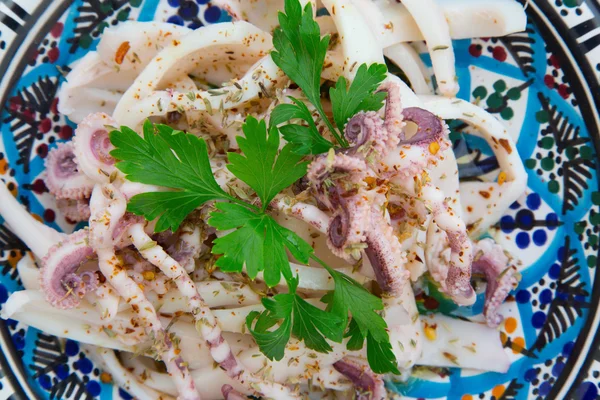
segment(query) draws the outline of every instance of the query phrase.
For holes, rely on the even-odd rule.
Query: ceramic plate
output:
[[[467,400],[478,399],[597,399],[600,385],[599,280],[597,275],[600,217],[600,194],[598,187],[599,118],[600,94],[600,5],[594,0],[531,0],[526,10],[529,18],[526,32],[498,39],[463,40],[455,42],[461,98],[477,102],[502,121],[516,140],[528,174],[528,190],[490,232],[523,263],[523,279],[502,309],[507,317],[499,333],[513,364],[507,374],[477,373],[448,369],[435,380],[412,379],[396,389],[408,398]],[[69,64],[94,49],[103,30],[127,20],[161,20],[196,28],[228,19],[226,14],[206,0],[0,0],[0,103],[1,107],[0,178],[34,216],[52,227],[70,231],[76,228],[59,214],[40,177],[48,150],[71,138],[75,125],[57,112],[57,89]],[[113,385],[109,376],[96,368],[73,341],[64,341],[11,320],[0,322],[1,369],[0,398],[132,399],[126,391]],[[499,168],[492,154],[461,136],[463,126],[453,124],[453,137],[462,179],[476,179]],[[15,266],[28,250],[6,227],[0,226],[0,303],[21,286]],[[481,312],[481,301],[473,307],[459,312],[466,317]]]

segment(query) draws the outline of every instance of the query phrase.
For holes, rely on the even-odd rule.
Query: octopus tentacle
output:
[[[54,149],[50,151],[45,163],[46,170],[45,183],[50,193],[59,199],[84,199],[90,195],[94,185],[94,182],[81,172],[77,164],[74,148],[72,143],[61,143]]]
[[[366,223],[370,212],[370,206],[365,197],[365,179],[369,170],[364,160],[343,154],[336,154],[332,157],[328,156],[322,156],[315,160],[309,167],[307,177],[312,186],[315,193],[315,197],[329,209],[336,212],[329,224],[328,231],[328,244],[333,253],[339,257],[352,261],[359,258],[361,245],[365,240]]]
[[[400,142],[404,140],[405,136],[404,131],[406,124],[404,121],[405,118],[401,100],[400,88],[398,84],[391,81],[387,81],[380,86],[378,90],[380,92],[387,92],[387,96],[385,110],[385,116],[384,125],[387,132],[386,150],[396,148]]]
[[[116,121],[111,117],[103,113],[95,113],[87,116],[77,127],[73,141],[74,145],[74,151],[76,156],[79,169],[90,179],[94,182],[101,183],[107,183],[112,172],[115,171],[115,159],[110,155],[110,151],[114,148],[110,142],[107,126],[116,126]]]
[[[247,396],[246,396],[236,390],[230,385],[227,384],[222,386],[221,391],[223,395],[224,400],[247,400]]]
[[[330,217],[323,211],[314,205],[296,201],[286,201],[286,199],[279,199],[271,203],[272,207],[308,224],[322,233],[327,233],[329,226],[329,221]]]
[[[125,215],[126,201],[123,195],[112,185],[97,186],[92,194],[90,206],[92,211],[92,216],[90,220],[90,242],[97,252],[100,270],[110,283],[132,308],[139,318],[141,325],[148,327],[152,336],[159,346],[159,356],[164,362],[170,375],[173,377],[179,393],[179,400],[200,400],[195,384],[184,361],[181,356],[177,354],[176,349],[169,335],[165,330],[152,303],[147,299],[142,289],[127,273],[115,253],[113,236],[115,228],[118,224],[120,219]]]
[[[366,242],[368,246],[365,250],[365,252],[373,269],[377,281],[382,290],[390,295],[396,296],[401,294],[402,289],[409,278],[411,274],[404,268],[407,261],[406,255],[402,250],[398,239],[394,234],[393,228],[385,218],[382,210],[385,203],[385,196],[378,195],[379,199],[373,202],[373,206],[370,218],[370,226],[366,235]]]
[[[178,234],[176,240],[165,249],[167,253],[183,267],[186,272],[191,273],[195,268],[195,263],[194,259],[197,258],[201,250],[201,230],[199,226],[192,226],[188,228],[184,226]]]
[[[417,124],[417,133],[413,136],[400,142],[400,145],[380,160],[378,171],[380,175],[395,183],[401,180],[421,174],[425,170],[437,165],[446,150],[450,148],[449,129],[445,122],[427,111],[414,107],[403,110],[404,120]]]
[[[79,199],[75,200],[71,199],[57,199],[57,207],[64,217],[71,221],[77,222],[81,221],[85,221],[89,220],[90,216],[89,199]]]
[[[422,108],[416,107],[410,107],[403,110],[402,112],[404,120],[412,122],[417,125],[417,133],[409,139],[404,139],[401,144],[415,144],[420,145],[425,144],[429,145],[431,143],[438,142],[449,134],[449,130],[446,123],[434,114]]]
[[[485,296],[484,313],[488,326],[492,327],[496,327],[502,322],[503,318],[498,312],[499,306],[504,302],[510,291],[517,287],[518,281],[518,274],[517,270],[501,247],[491,239],[482,239],[476,243],[476,249],[475,258],[472,265],[472,271],[476,274],[483,274],[487,283]]]
[[[225,341],[220,327],[214,315],[200,294],[195,284],[183,267],[172,257],[145,232],[143,224],[136,224],[127,229],[134,245],[143,257],[161,270],[165,275],[173,280],[179,291],[188,299],[188,310],[192,315],[196,323],[197,328],[207,343],[212,357],[229,376],[252,385],[253,389],[264,395],[277,391],[292,396],[291,391],[286,387],[273,382],[265,381],[250,373],[241,363],[233,353],[229,344]]]
[[[98,288],[99,280],[98,276],[94,272],[90,271],[86,271],[79,274],[71,273],[66,276],[63,282],[66,287],[73,291],[75,295],[81,298],[88,292],[94,291]]]
[[[452,298],[457,304],[466,305],[474,304],[475,298],[475,293],[471,285],[471,266],[473,258],[473,245],[468,236],[466,225],[459,216],[447,203],[443,193],[433,185],[427,182],[421,190],[421,196],[432,210],[433,220],[428,229],[426,248],[427,265],[433,278],[441,285],[441,290]]]
[[[351,153],[363,153],[365,159],[373,151],[380,155],[387,151],[388,132],[384,126],[384,122],[377,112],[370,111],[368,112],[360,112],[354,115],[348,122],[345,129],[345,136],[352,147],[346,152]]]
[[[40,276],[40,285],[47,301],[55,307],[63,309],[74,308],[79,304],[83,295],[96,288],[97,282],[86,273],[76,274],[78,268],[94,257],[94,250],[88,243],[89,232],[86,228],[69,235],[66,239],[51,247],[46,255],[42,260],[42,264]]]
[[[400,90],[398,85],[392,82],[388,82],[379,87],[379,91],[388,93],[385,109],[384,119],[382,120],[377,112],[359,112],[351,118],[346,126],[344,134],[346,138],[352,146],[346,153],[362,153],[363,158],[368,158],[373,150],[380,157],[384,157],[392,149],[396,148],[401,141],[404,140],[404,130],[403,113],[400,96]]]
[[[130,244],[130,241],[126,234],[129,228],[135,224],[142,223],[145,221],[143,217],[135,215],[131,213],[127,212],[120,218],[112,231],[112,239],[115,244],[120,248],[124,247]]]
[[[333,364],[333,367],[340,373],[350,380],[354,384],[357,400],[382,400],[387,398],[387,391],[383,379],[372,371],[369,367],[360,363],[354,359],[349,357],[347,357]]]

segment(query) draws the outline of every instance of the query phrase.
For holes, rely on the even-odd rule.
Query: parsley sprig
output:
[[[311,2],[307,4],[303,10],[298,0],[285,0],[285,13],[279,12],[280,26],[274,32],[273,44],[275,48],[271,55],[276,65],[280,67],[287,76],[299,86],[335,139],[339,146],[347,147],[348,143],[344,136],[344,128],[349,119],[360,111],[376,111],[382,108],[386,93],[374,93],[386,76],[387,68],[384,64],[360,65],[349,88],[346,78],[341,77],[329,92],[336,129],[325,112],[320,97],[321,74],[330,39],[329,35],[321,36],[319,27],[313,16]],[[290,124],[280,127],[285,140],[295,145],[294,149],[296,153],[305,155],[326,153],[333,145],[320,134],[310,112],[304,103],[292,97],[293,104],[282,104],[277,106],[272,113],[270,124],[275,126],[293,119],[303,120],[307,125]]]
[[[279,128],[281,133],[286,141],[294,145],[293,151],[299,155],[319,154],[328,152],[334,145],[320,134],[312,115],[305,103],[291,96],[290,97],[294,104],[279,104],[272,112],[269,123],[271,127],[297,119],[304,121],[308,125],[290,124],[284,125]]]
[[[284,355],[284,351],[292,333],[297,338],[304,341],[308,348],[325,353],[333,351],[325,338],[341,343],[343,333],[339,328],[343,320],[339,317],[321,309],[301,298],[296,292],[299,280],[296,276],[289,281],[289,293],[276,295],[272,298],[263,298],[262,302],[265,308],[264,312],[260,313],[256,311],[252,312],[247,316],[246,323],[247,327],[255,339],[261,350],[269,359],[281,360]],[[268,330],[279,323],[278,329],[271,331]],[[256,323],[253,329],[252,324],[256,319]]]
[[[149,221],[158,218],[155,230],[159,232],[169,229],[175,231],[192,211],[208,201],[217,200],[224,200],[236,203],[242,203],[223,191],[213,177],[205,141],[193,135],[187,135],[166,125],[153,125],[148,119],[143,126],[143,138],[130,128],[122,127],[120,131],[115,131],[110,134],[110,141],[117,148],[110,153],[115,159],[120,160],[116,165],[127,177],[130,181],[170,188],[174,191],[164,192],[148,192],[134,196],[128,204],[128,211],[146,217]]]
[[[299,0],[285,0],[285,13],[279,12],[279,19],[280,27],[276,28],[273,35],[273,45],[276,49],[271,54],[273,61],[283,70],[285,74],[301,88],[308,100],[312,103],[338,143],[342,146],[347,146],[346,140],[335,129],[326,115],[320,100],[320,84],[321,74],[330,39],[329,34],[321,38],[320,29],[312,14],[312,6],[309,2],[303,11]]]
[[[262,202],[262,211],[266,209],[271,201],[279,192],[292,184],[306,174],[308,162],[303,162],[301,156],[292,152],[292,145],[287,143],[279,153],[280,135],[278,129],[274,127],[270,128],[268,134],[265,122],[261,120],[260,122],[250,115],[243,126],[244,137],[238,136],[236,140],[243,155],[235,153],[228,153],[229,163],[227,167],[233,174],[254,189]]]
[[[381,109],[386,96],[386,92],[375,92],[386,77],[387,67],[383,64],[373,64],[368,67],[363,63],[358,69],[355,77],[349,88],[347,81],[344,77],[340,77],[336,84],[336,86],[329,91],[334,120],[339,130],[343,132],[346,124],[350,118],[360,111],[377,111]]]
[[[391,373],[399,374],[387,331],[387,324],[383,318],[378,312],[384,309],[382,300],[368,292],[357,282],[350,277],[334,270],[320,260],[317,259],[333,278],[335,285],[335,291],[331,292],[323,299],[329,306],[332,313],[342,318],[342,326],[347,326],[348,312],[353,316],[345,337],[349,337],[347,348],[351,350],[360,350],[365,340],[367,341],[367,356],[371,369],[377,373]]]

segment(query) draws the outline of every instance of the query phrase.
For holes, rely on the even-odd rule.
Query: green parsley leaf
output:
[[[330,274],[334,278],[335,290],[331,298],[330,306],[333,313],[342,316],[345,326],[348,321],[348,309],[362,334],[366,337],[366,333],[372,330],[379,340],[384,340],[387,336],[385,330],[387,327],[385,320],[375,311],[383,310],[383,301],[369,292],[357,282],[348,276],[332,269],[327,267]]]
[[[341,343],[340,325],[341,319],[309,303],[296,294],[296,290],[298,283],[298,277],[290,279],[289,284],[290,293],[277,295],[272,298],[263,298],[262,302],[266,310],[262,313],[254,312],[249,314],[246,320],[246,326],[255,339],[261,350],[269,359],[281,360],[284,355],[286,345],[292,333],[297,338],[304,341],[307,347],[316,351],[326,353],[332,351],[331,346],[327,343],[326,338]],[[281,320],[279,328],[273,331],[268,330]],[[253,320],[257,320],[253,329],[252,327]]]
[[[269,125],[270,127],[277,126],[284,123],[287,123],[294,119],[300,119],[304,120],[309,123],[315,124],[314,123],[311,113],[303,102],[290,96],[289,98],[297,104],[280,104],[275,107],[272,112],[270,116]],[[305,106],[303,110],[297,103],[298,102]],[[305,108],[306,112],[303,112]]]
[[[302,11],[299,0],[285,0],[285,14],[280,12],[279,17],[280,27],[275,30],[273,39],[275,50],[271,54],[274,61],[303,91],[307,97],[315,106],[320,103],[320,93],[319,89],[322,69],[329,43],[330,36],[321,37],[320,29],[312,15],[312,6],[309,2]]]
[[[306,174],[308,162],[302,162],[302,156],[293,153],[293,145],[286,145],[279,153],[279,133],[276,127],[270,127],[268,134],[264,120],[259,121],[249,115],[243,127],[245,137],[237,136],[238,147],[243,151],[244,155],[228,152],[229,162],[227,167],[233,174],[251,187],[261,199],[263,211],[267,208],[270,202],[280,191],[289,186]]]
[[[359,327],[354,319],[352,319],[348,328],[348,330],[344,336],[351,339],[347,342],[347,346],[348,350],[354,351],[361,350],[364,344],[365,338],[360,331]]]
[[[145,193],[134,196],[130,201],[127,210],[135,214],[143,216],[148,220],[159,218],[155,230],[159,232],[168,229],[175,231],[186,217],[196,208],[210,200],[232,200],[232,197],[222,190],[214,179],[210,165],[205,141],[193,135],[182,132],[165,125],[153,125],[148,119],[143,126],[144,137],[140,137],[136,132],[126,127],[110,132],[110,139],[115,148],[110,154],[119,161],[116,165],[126,176],[129,181],[161,186],[175,191]]]
[[[366,338],[367,344],[367,359],[372,370],[377,373],[390,373],[400,374],[395,361],[396,359],[389,341],[383,341],[379,342],[369,333]],[[358,326],[355,319],[353,318],[344,337],[349,338],[347,345],[348,350],[357,351],[362,349],[365,341],[365,337]]]
[[[265,329],[259,330],[258,325],[260,322],[262,316],[267,314],[261,314],[257,311],[253,311],[246,317],[246,326],[254,338],[262,353],[271,360],[281,360],[285,353],[285,348],[290,339],[291,333],[291,318],[285,318],[277,329],[273,331],[268,331]],[[259,316],[256,329],[252,330],[252,322]],[[273,319],[268,322],[276,322],[278,319]],[[276,295],[279,296],[288,296],[286,295]],[[286,298],[288,302],[290,301]]]
[[[386,341],[379,341],[374,338],[374,336],[369,333],[367,337],[367,358],[371,369],[376,373],[380,374],[391,373],[399,375],[400,373],[397,366],[396,357],[393,352],[389,339]]]
[[[280,131],[285,140],[294,145],[293,152],[300,155],[320,154],[328,152],[333,146],[330,142],[326,140],[316,131],[306,126],[291,124],[280,127]]]
[[[217,211],[212,213],[207,223],[221,231],[235,229],[234,231],[214,241],[213,254],[224,255],[215,262],[224,272],[241,272],[245,264],[249,278],[255,279],[259,272],[264,270],[264,279],[268,286],[272,287],[280,283],[281,273],[288,281],[293,277],[285,249],[289,250],[291,254],[301,262],[306,263],[313,250],[309,245],[293,232],[281,226],[271,217],[263,213],[257,213],[241,205],[229,203],[216,203]]]
[[[365,338],[367,339],[367,355],[371,369],[377,373],[399,373],[395,361],[395,357],[391,350],[386,321],[376,311],[383,310],[383,301],[369,292],[357,282],[348,276],[334,270],[319,260],[313,257],[323,265],[334,279],[335,289],[333,293],[325,296],[324,300],[328,303],[330,311],[343,319],[343,326],[347,326],[348,310],[352,316],[352,321],[345,336],[351,338],[347,345],[347,349],[360,349]],[[376,357],[387,357],[380,359]]]
[[[342,332],[339,328],[340,319],[336,316],[324,311],[309,303],[297,295],[294,295],[294,312],[293,310],[294,320],[292,330],[294,336],[301,340],[303,340],[308,348],[324,353],[332,351],[331,347],[327,342],[325,337],[337,342],[341,342],[342,338]]]
[[[290,99],[296,104],[279,104],[273,111],[270,118],[270,127],[275,126],[293,119],[300,119],[306,122],[309,126],[305,126],[293,124],[281,126],[279,129],[284,138],[290,143],[294,145],[294,152],[300,155],[319,154],[328,152],[334,145],[324,138],[319,132],[312,115],[305,103],[290,96]]]
[[[329,34],[321,38],[320,29],[313,17],[311,2],[307,4],[303,11],[299,0],[285,0],[285,13],[279,13],[280,27],[276,28],[273,35],[273,44],[275,49],[271,54],[273,60],[277,66],[281,68],[286,75],[300,87],[308,99],[315,107],[340,145],[345,146],[347,141],[335,129],[327,117],[320,101],[320,83],[323,66],[330,39]]]
[[[343,132],[346,124],[350,118],[360,111],[378,111],[383,106],[383,102],[386,97],[386,93],[373,93],[386,78],[387,68],[384,64],[372,64],[367,68],[366,64],[362,64],[358,69],[355,77],[349,88],[347,88],[347,81],[344,77],[340,77],[335,87],[330,89],[330,97],[332,105],[334,120],[339,130]]]

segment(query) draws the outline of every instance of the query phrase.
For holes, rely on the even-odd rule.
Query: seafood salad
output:
[[[327,398],[387,399],[395,395],[388,382],[401,386],[417,375],[442,373],[448,367],[505,373],[511,364],[497,329],[503,320],[502,304],[520,280],[517,261],[485,233],[526,189],[526,174],[513,140],[501,123],[479,106],[459,99],[452,39],[501,36],[526,29],[524,7],[514,0],[212,0],[230,14],[233,21],[192,29],[161,22],[124,22],[105,30],[96,48],[72,65],[60,89],[58,110],[77,125],[73,140],[57,144],[47,157],[44,181],[66,221],[83,228],[66,235],[33,219],[6,188],[0,184],[0,215],[32,252],[17,265],[25,289],[12,294],[2,309],[2,318],[17,320],[56,336],[77,340],[95,363],[137,399],[164,399]],[[500,169],[484,179],[460,182],[448,126],[450,119],[463,122],[494,151]],[[484,313],[468,319],[423,308],[423,298],[457,308],[474,305],[480,293]],[[433,79],[421,59],[422,52],[431,58]]]

